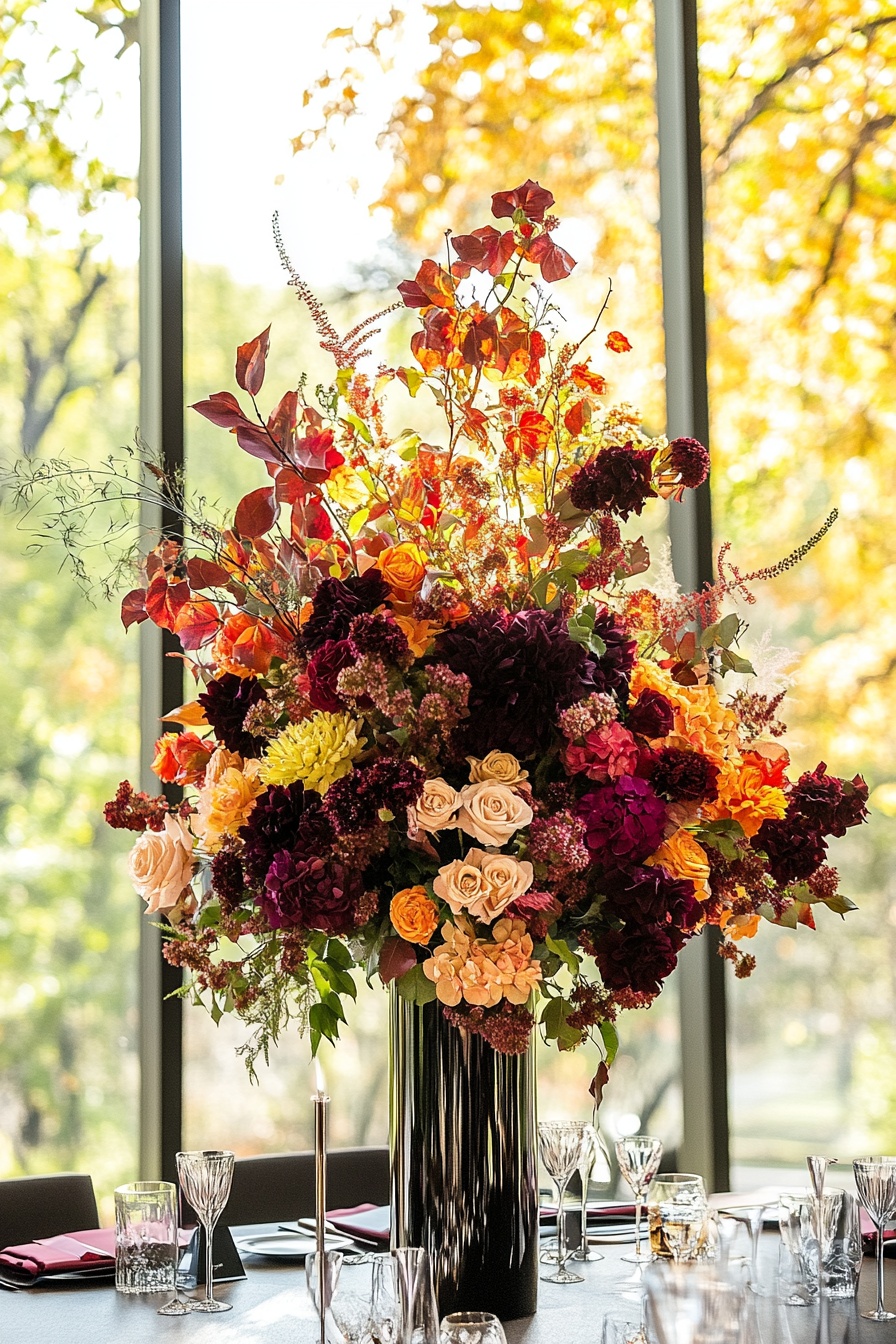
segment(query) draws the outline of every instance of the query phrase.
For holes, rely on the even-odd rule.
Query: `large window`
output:
[[[114,607],[86,599],[52,547],[34,552],[28,530],[49,513],[41,504],[25,523],[8,507],[0,515],[3,585],[0,632],[5,652],[0,673],[0,1175],[67,1169],[91,1170],[102,1193],[134,1172],[137,1159],[137,950],[140,916],[124,869],[127,839],[104,826],[101,808],[120,780],[138,769],[136,640],[125,640]],[[139,146],[139,81],[133,17],[112,4],[79,13],[73,3],[7,4],[0,22],[0,265],[4,278],[0,300],[0,416],[4,453],[35,464],[55,457],[98,467],[106,454],[132,439],[137,417],[137,215],[134,186]],[[102,567],[104,518],[96,517],[86,564]]]

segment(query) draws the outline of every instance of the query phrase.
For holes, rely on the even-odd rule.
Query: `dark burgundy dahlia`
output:
[[[671,802],[708,800],[717,797],[718,768],[701,752],[667,747],[656,752],[649,770],[649,778],[655,792]]]
[[[807,824],[806,818],[789,810],[783,818],[765,820],[751,842],[754,849],[765,852],[768,859],[768,869],[772,877],[782,886],[792,882],[806,880],[823,863],[827,850],[826,842],[820,832]]]
[[[337,862],[328,862],[318,857],[304,858],[286,851],[280,851],[274,858],[267,876],[265,890],[258,901],[272,929],[300,926],[321,931],[331,936],[346,934],[354,928],[364,891],[361,875]]]
[[[472,752],[481,757],[493,749],[506,750],[524,760],[550,747],[557,713],[595,690],[604,690],[604,684],[598,684],[602,666],[595,656],[569,637],[566,620],[561,613],[532,610],[512,614],[500,609],[473,614],[470,619],[438,637],[436,656],[456,673],[463,673],[470,679],[469,714],[454,735],[459,750]],[[615,645],[608,664],[608,673],[617,678],[624,657]]]
[[[376,824],[379,811],[385,809],[397,816],[403,816],[407,808],[417,801],[422,792],[425,779],[425,772],[415,763],[385,756],[367,767],[357,768],[332,784],[324,797],[322,807],[338,835],[356,834]]]
[[[851,783],[825,774],[826,767],[823,761],[811,772],[805,772],[794,787],[790,798],[789,811],[805,818],[812,827],[824,835],[843,836],[848,827],[861,823],[867,815],[868,787],[859,775]]]
[[[328,640],[342,640],[348,637],[352,621],[356,616],[372,612],[386,601],[390,590],[377,569],[370,569],[363,575],[350,577],[344,580],[333,578],[324,579],[314,593],[312,615],[301,628],[300,645],[306,653],[313,653]]]
[[[312,656],[308,664],[309,698],[311,704],[315,709],[336,713],[346,708],[338,694],[336,686],[340,672],[356,663],[356,656],[348,639],[325,641]]]
[[[669,934],[673,931],[661,926],[606,931],[595,941],[595,958],[604,983],[611,990],[631,989],[637,993],[656,995],[677,964],[677,954],[680,948]]]
[[[260,756],[265,744],[265,738],[246,732],[243,725],[248,710],[267,697],[265,691],[255,678],[242,678],[230,673],[225,673],[216,679],[209,682],[204,692],[197,697],[218,740],[228,750],[249,758]]]
[[[691,930],[700,922],[703,912],[700,902],[695,898],[693,882],[673,878],[662,866],[637,866],[619,875],[610,885],[604,910],[613,917],[625,920],[627,926],[670,925],[676,930]]]
[[[695,439],[683,437],[672,440],[670,444],[670,454],[672,470],[680,476],[681,484],[688,488],[697,488],[708,478],[710,462],[709,453],[705,446]]]
[[[348,639],[350,646],[357,657],[368,656],[378,657],[388,662],[401,664],[408,660],[410,650],[407,638],[393,617],[381,614],[362,614],[354,618],[351,623]]]
[[[590,654],[591,661],[589,690],[613,695],[624,705],[627,701],[630,676],[637,656],[637,645],[608,609],[596,614],[593,630],[595,635],[601,638],[606,646],[605,651],[598,659]]]
[[[246,895],[245,886],[245,877],[242,863],[239,855],[229,849],[221,849],[213,858],[211,864],[211,879],[212,889],[218,897],[222,910],[227,911],[239,905]]]
[[[647,499],[656,495],[651,483],[654,449],[635,449],[631,443],[623,445],[610,445],[581,467],[572,478],[569,489],[570,500],[576,508],[586,512],[611,512],[626,520],[632,512],[639,516]]]
[[[238,833],[243,843],[243,863],[248,881],[256,888],[262,887],[275,854],[282,850],[292,850],[296,847],[301,819],[307,807],[314,804],[317,795],[306,793],[300,781],[286,786],[272,786],[258,797],[246,823]]]
[[[581,797],[576,811],[585,828],[585,842],[596,866],[607,873],[633,864],[639,864],[657,850],[662,841],[666,815],[665,805],[646,780],[629,776],[596,787]]]
[[[674,724],[674,708],[671,702],[659,692],[649,689],[642,691],[627,713],[626,725],[630,731],[650,739],[665,737],[671,732]]]

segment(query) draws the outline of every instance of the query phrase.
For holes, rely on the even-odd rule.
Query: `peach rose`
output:
[[[426,574],[427,556],[415,542],[402,542],[394,546],[384,549],[377,559],[376,566],[380,571],[385,581],[398,599],[404,601],[410,600],[422,586]]]
[[[529,771],[522,770],[519,762],[512,754],[492,749],[482,761],[472,756],[466,758],[470,766],[470,779],[472,783],[495,781],[510,787],[521,783],[529,778]]]
[[[485,949],[493,963],[502,994],[509,1002],[520,1005],[527,1001],[532,991],[542,978],[541,966],[539,962],[532,959],[533,943],[523,920],[506,918],[499,921],[493,928],[494,943]]]
[[[481,850],[470,850],[466,862],[472,862],[474,854],[488,888],[484,896],[476,899],[468,908],[470,914],[484,923],[491,923],[510,903],[529,889],[534,879],[533,864],[502,854],[489,854]]]
[[[438,916],[436,907],[427,894],[423,886],[417,885],[397,892],[390,903],[390,917],[398,935],[409,942],[424,945],[428,944],[438,925]]]
[[[193,871],[193,838],[182,818],[167,814],[164,819],[164,830],[160,832],[146,831],[137,840],[128,856],[128,872],[136,891],[147,903],[147,913],[171,910],[177,905],[185,889],[189,885]]]
[[[245,763],[241,768],[228,765],[214,782],[206,784],[200,792],[197,802],[197,810],[192,819],[193,832],[202,842],[207,853],[212,854],[219,850],[226,835],[235,835],[247,819],[254,806],[257,795],[264,791],[264,785],[258,778],[258,762],[253,760]]]
[[[469,784],[463,788],[460,795],[462,804],[458,817],[459,826],[483,845],[498,847],[507,842],[516,831],[530,823],[533,817],[532,807],[504,784],[492,781]]]
[[[469,908],[475,902],[488,896],[489,890],[486,880],[477,863],[468,855],[464,860],[457,859],[442,867],[434,881],[433,888],[436,896],[447,903],[454,914],[458,915]],[[482,851],[470,851],[474,855]]]
[[[227,769],[232,767],[240,769],[243,763],[243,758],[237,753],[228,751],[225,747],[218,747],[213,753],[208,762],[204,782],[206,786],[217,783]]]
[[[408,808],[412,824],[417,829],[432,833],[457,825],[457,814],[461,802],[459,793],[442,778],[425,780],[422,794],[415,804]]]

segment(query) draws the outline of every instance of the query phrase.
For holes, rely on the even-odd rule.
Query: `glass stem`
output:
[[[216,1221],[205,1225],[206,1237],[206,1301],[213,1301],[213,1273],[214,1269],[213,1256],[213,1240],[214,1230],[216,1223]]]
[[[562,1275],[565,1267],[566,1253],[563,1202],[565,1193],[568,1183],[568,1175],[562,1182],[558,1180],[557,1247],[558,1274]]]
[[[642,1204],[641,1196],[635,1195],[635,1224],[636,1236],[635,1257],[636,1261],[641,1262],[643,1258],[642,1253],[640,1230],[641,1230]]]
[[[884,1222],[881,1222],[877,1229],[877,1273],[878,1303],[877,1308],[879,1316],[884,1314],[884,1265],[883,1254],[884,1250],[883,1239]]]
[[[581,1186],[581,1219],[580,1250],[583,1260],[587,1260],[589,1248],[587,1221],[587,1203],[589,1179],[584,1172],[580,1172]]]

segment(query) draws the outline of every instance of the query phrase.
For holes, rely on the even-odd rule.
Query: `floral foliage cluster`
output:
[[[726,696],[723,677],[753,670],[737,649],[743,623],[719,604],[799,558],[746,577],[721,556],[719,583],[699,594],[669,597],[633,582],[650,567],[644,541],[624,538],[621,526],[654,498],[677,500],[707,479],[709,454],[698,441],[647,436],[631,406],[611,404],[605,374],[582,352],[585,341],[558,343],[555,310],[540,283],[564,279],[576,263],[556,242],[552,194],[530,181],[492,197],[494,223],[449,240],[450,260],[427,260],[398,291],[419,317],[410,366],[363,371],[372,318],[342,338],[298,275],[289,273],[337,367],[330,387],[287,390],[267,416],[258,410],[270,331],[237,349],[236,380],[246,399],[219,391],[193,409],[231,433],[269,478],[239,502],[230,527],[197,526],[157,544],[122,608],[125,626],[148,619],[177,634],[200,690],[159,740],[153,767],[162,782],[186,790],[182,803],[121,790],[106,812],[110,824],[140,831],[129,861],[136,889],[171,924],[165,954],[210,996],[214,1014],[233,1008],[256,1028],[250,1054],[269,1045],[292,1015],[310,1028],[313,1046],[337,1036],[357,966],[418,1004],[437,1001],[449,1019],[508,1053],[524,1051],[535,1023],[564,1050],[596,1038],[611,1061],[618,1010],[649,1004],[660,992],[686,942],[710,924],[723,931],[722,951],[744,975],[754,961],[741,947],[761,921],[811,927],[816,904],[842,914],[852,907],[827,860],[828,841],[865,818],[866,785],[830,777],[823,766],[792,780],[774,702],[745,689]],[[386,429],[386,397],[432,396],[445,417],[439,443]],[[601,359],[623,357],[630,342],[611,330]]]

